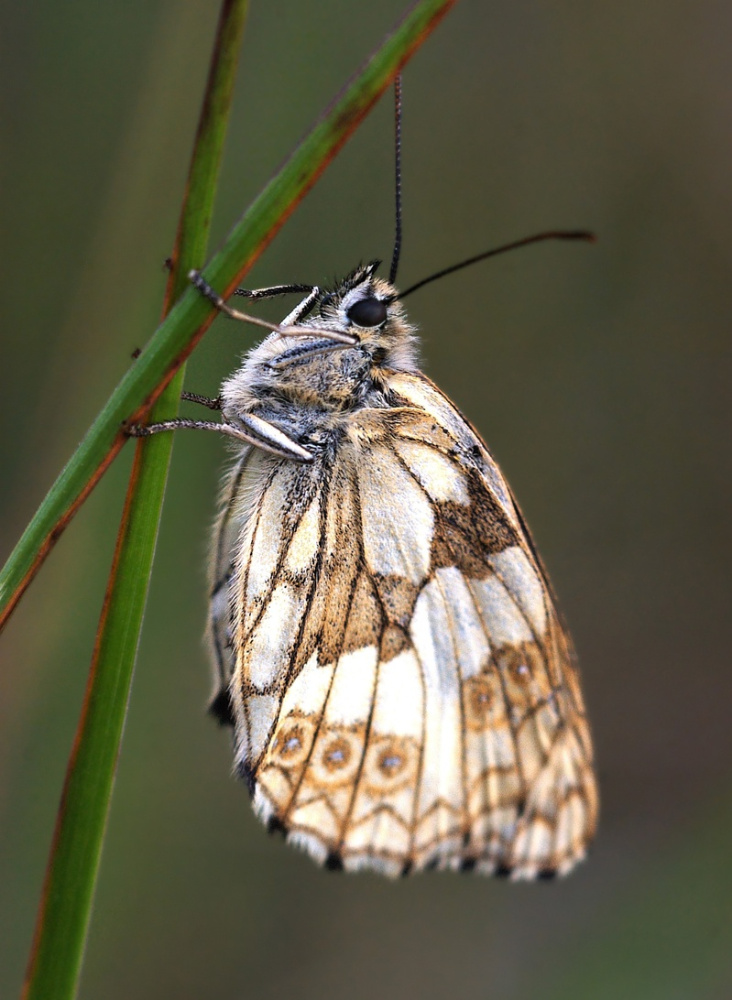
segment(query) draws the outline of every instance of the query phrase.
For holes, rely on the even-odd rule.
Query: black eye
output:
[[[373,297],[366,297],[355,302],[347,311],[347,316],[349,320],[358,326],[366,328],[378,326],[386,320],[387,316],[387,306],[385,302]]]

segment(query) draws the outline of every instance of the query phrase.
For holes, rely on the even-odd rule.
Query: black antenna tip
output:
[[[559,239],[580,240],[591,243],[596,243],[598,239],[597,235],[591,231],[579,230],[573,231],[559,231],[553,234],[547,234]]]

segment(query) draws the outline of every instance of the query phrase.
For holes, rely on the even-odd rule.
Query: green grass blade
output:
[[[58,477],[0,574],[0,629],[4,623],[61,532],[126,441],[120,424],[132,415],[140,415],[178,369],[213,320],[215,310],[194,289],[188,288],[167,316],[129,372],[123,378],[72,457]],[[243,216],[206,269],[206,277],[222,294],[232,291],[406,61],[446,13],[456,0],[421,0],[410,9],[400,23],[338,97]]]
[[[68,999],[76,995],[118,755],[149,582],[172,445],[172,434],[138,442],[117,544],[94,651],[80,722],[68,766],[24,990],[26,1000]],[[165,311],[183,285],[188,268],[200,265],[204,257],[248,0],[224,0],[176,244],[175,263],[168,283]],[[153,407],[154,419],[166,419],[177,412],[183,373],[182,367]]]

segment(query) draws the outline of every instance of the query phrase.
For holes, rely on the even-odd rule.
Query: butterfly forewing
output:
[[[318,860],[350,870],[367,868],[391,875],[433,867],[469,868],[523,878],[567,872],[584,854],[596,824],[597,805],[590,740],[570,641],[555,610],[549,587],[506,482],[483,442],[451,402],[417,371],[382,371],[380,406],[355,408],[339,426],[338,446],[319,450],[311,464],[299,464],[250,449],[231,472],[216,533],[210,629],[220,684],[218,704],[230,701],[235,721],[236,765],[249,782],[257,814]]]

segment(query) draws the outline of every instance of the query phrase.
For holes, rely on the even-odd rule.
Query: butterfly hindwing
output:
[[[221,671],[221,690],[228,688],[234,715],[237,765],[250,782],[258,814],[319,860],[350,869],[369,868],[391,875],[427,867],[469,867],[527,878],[568,870],[582,856],[594,830],[597,810],[590,741],[570,641],[558,618],[546,579],[503,476],[479,437],[446,397],[419,373],[392,372],[385,384],[387,407],[355,410],[337,450],[320,453],[310,465],[287,462],[254,450],[232,472],[222,512],[214,577],[226,581],[227,600],[211,599],[211,635],[229,634],[232,652]]]

